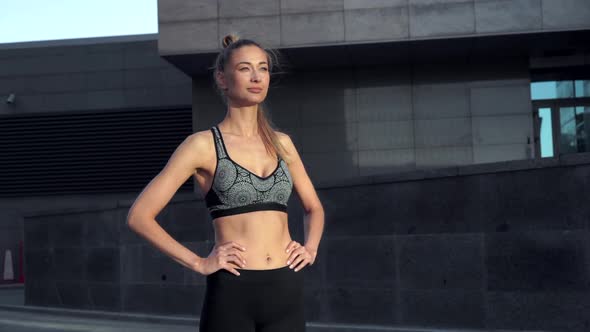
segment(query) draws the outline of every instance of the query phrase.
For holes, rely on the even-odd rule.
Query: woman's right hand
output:
[[[247,249],[233,241],[231,241],[215,246],[207,258],[203,258],[201,261],[200,271],[197,271],[205,276],[215,272],[223,268],[238,276],[241,274],[236,269],[236,267],[244,268],[246,262],[241,253]]]

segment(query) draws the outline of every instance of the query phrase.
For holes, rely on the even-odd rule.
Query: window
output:
[[[554,157],[563,154],[590,152],[590,136],[588,132],[590,124],[590,80],[565,80],[561,81],[544,81],[531,83],[531,98],[533,102],[536,155],[541,158]]]

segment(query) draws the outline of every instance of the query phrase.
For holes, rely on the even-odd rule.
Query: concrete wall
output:
[[[500,60],[491,60],[485,63],[412,63],[396,66],[362,67],[307,72],[297,71],[280,77],[280,82],[271,86],[267,99],[271,117],[278,127],[292,136],[313,181],[334,181],[363,176],[376,175],[415,169],[442,167],[534,158],[533,123],[527,58],[511,58]],[[225,114],[225,108],[212,88],[211,77],[195,78],[193,90],[194,97],[195,130],[204,130],[222,120]]]
[[[266,0],[262,1],[242,0],[160,0],[158,4],[159,22],[159,52],[164,55],[198,53],[214,51],[220,47],[220,38],[229,32],[234,31],[274,47],[300,47],[318,45],[329,45],[384,41],[412,40],[451,37],[476,36],[480,35],[556,31],[570,29],[586,29],[590,27],[590,3],[586,0],[375,0],[331,0],[327,1],[297,0]]]
[[[316,263],[297,273],[305,273],[306,321],[402,326],[459,327],[479,329],[518,329],[568,331],[587,330],[590,287],[589,204],[590,155],[582,154],[548,162],[519,161],[485,165],[461,166],[428,173],[415,172],[387,179],[365,179],[355,185],[318,188],[326,213],[326,227]],[[26,259],[26,304],[34,305],[170,314],[199,315],[204,294],[204,277],[189,271],[165,256],[125,227],[124,220],[129,203],[119,202],[119,206],[108,210],[29,216],[25,221]],[[157,218],[167,231],[201,256],[207,256],[213,245],[213,233],[203,202],[177,197]],[[301,206],[294,194],[289,209],[289,225],[293,239],[303,240]]]
[[[157,41],[154,36],[147,40],[131,41],[112,38],[99,41],[87,40],[83,43],[63,45],[59,42],[49,43],[28,43],[3,45],[0,49],[0,114],[15,114],[58,111],[78,111],[104,109],[125,109],[143,107],[160,107],[186,105],[191,105],[191,78],[159,57],[157,50]],[[16,94],[16,103],[12,105],[3,102],[9,93]]]
[[[88,110],[147,108],[161,108],[192,105],[191,78],[158,56],[156,36],[124,37],[10,44],[0,45],[0,115],[31,114],[46,112],[82,112]],[[4,263],[4,251],[9,248],[18,255],[18,242],[23,239],[23,216],[33,213],[56,211],[68,211],[79,208],[104,208],[122,197],[130,199],[136,192],[125,195],[104,195],[10,198],[0,199],[0,263]],[[11,92],[17,96],[14,104],[7,104],[3,101]]]

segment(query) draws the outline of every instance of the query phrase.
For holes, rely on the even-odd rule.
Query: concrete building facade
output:
[[[567,1],[562,4],[550,1],[340,1],[323,2],[289,1],[266,1],[253,3],[248,1],[163,1],[159,3],[160,22],[159,51],[162,56],[195,78],[194,98],[197,129],[204,129],[220,116],[218,97],[210,89],[210,78],[205,74],[221,38],[232,31],[283,51],[288,73],[278,77],[277,87],[269,92],[271,115],[280,128],[296,137],[317,180],[336,180],[405,170],[535,158],[535,153],[530,86],[532,73],[553,66],[587,66],[589,57],[587,49],[588,5],[586,1]],[[565,56],[545,56],[565,51]]]

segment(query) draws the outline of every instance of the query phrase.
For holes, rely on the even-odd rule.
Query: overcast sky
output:
[[[49,40],[112,36],[157,33],[157,0],[0,0],[0,43],[7,43]]]

